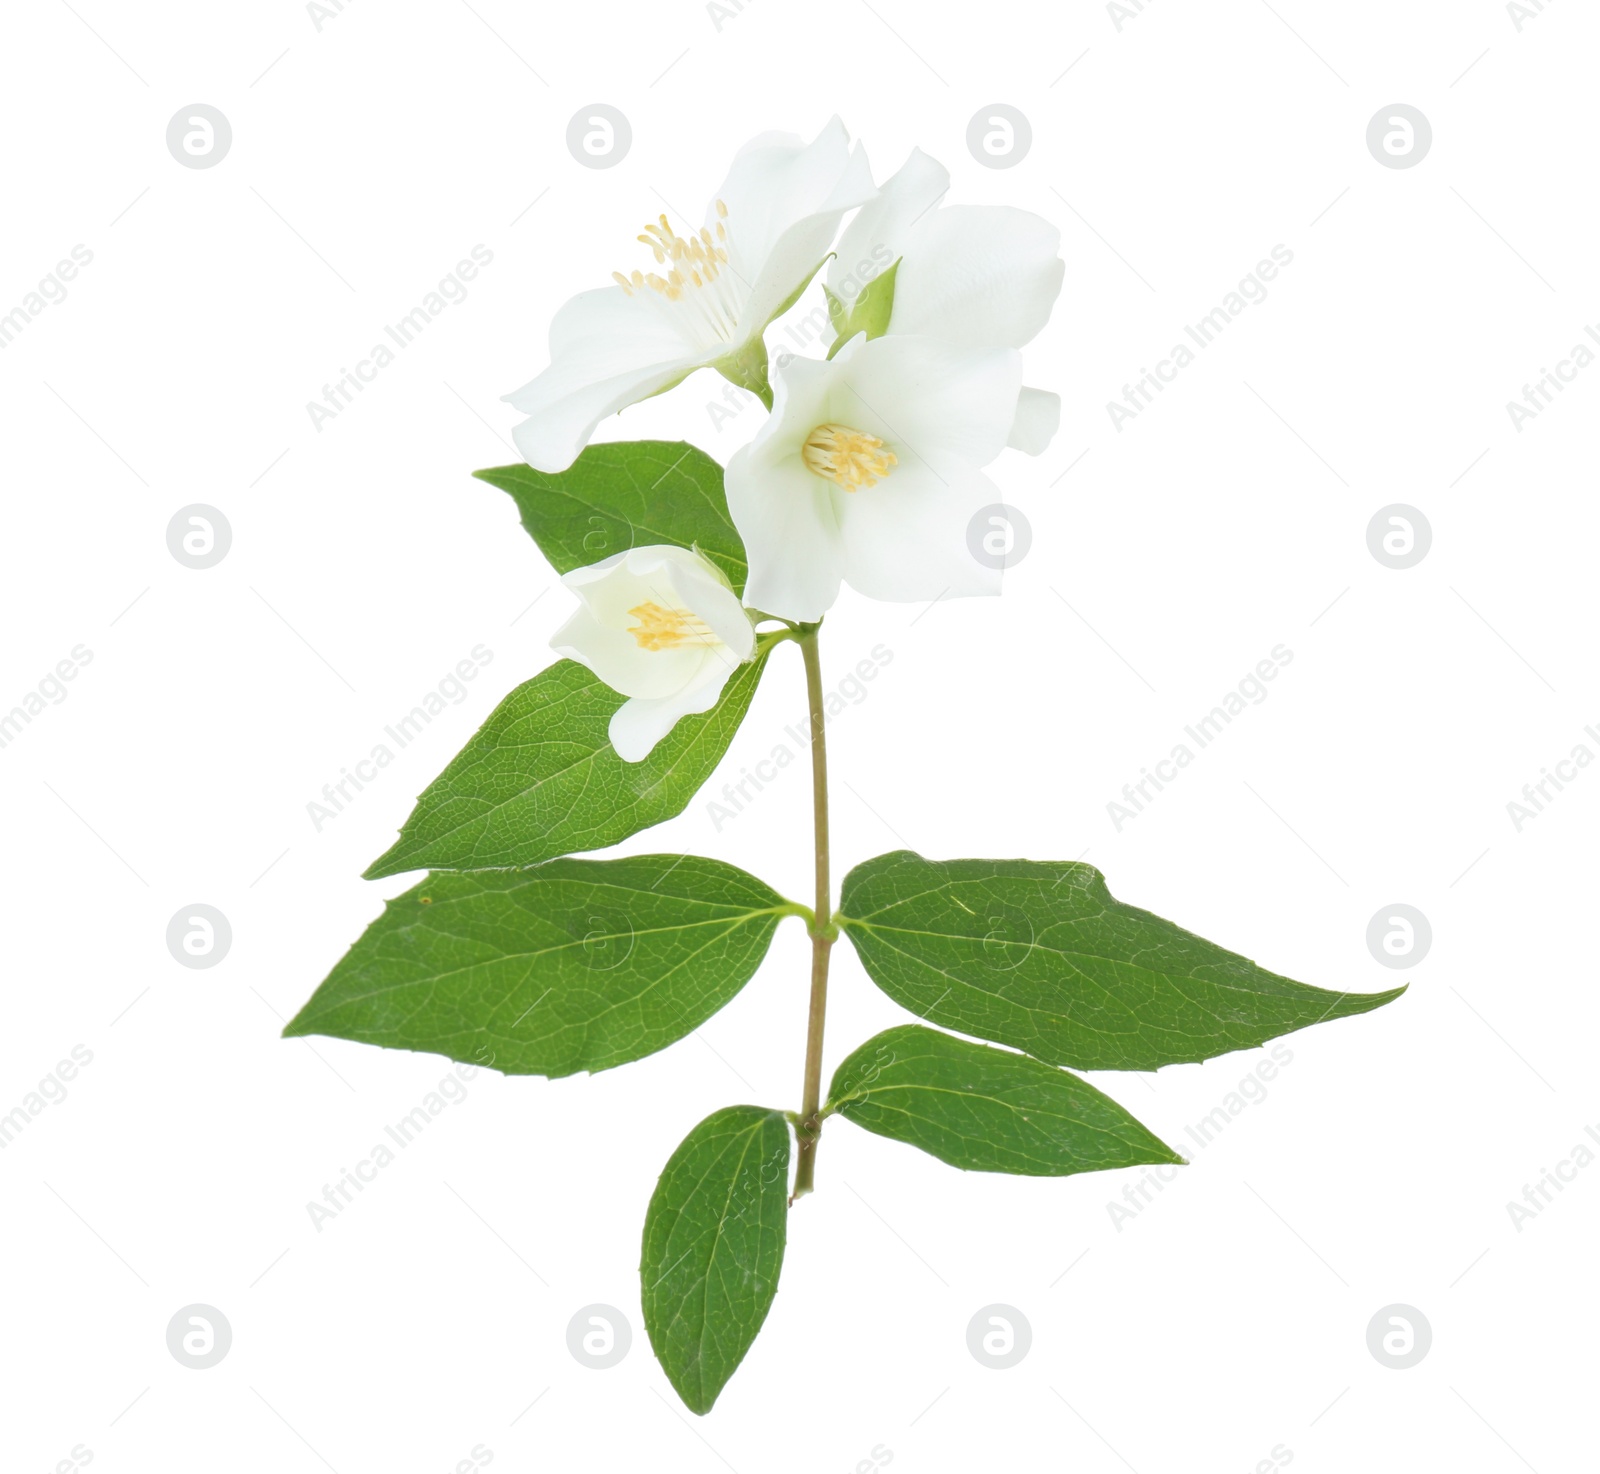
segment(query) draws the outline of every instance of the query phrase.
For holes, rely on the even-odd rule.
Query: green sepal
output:
[[[865,333],[869,340],[882,336],[887,332],[892,313],[898,267],[902,258],[897,258],[886,270],[867,283],[849,308],[829,290],[828,295],[829,316],[838,335],[827,356],[830,361],[845,343],[860,333]]]

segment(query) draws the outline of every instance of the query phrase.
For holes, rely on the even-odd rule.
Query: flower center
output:
[[[898,459],[879,438],[847,426],[829,423],[817,426],[811,431],[802,448],[801,457],[806,467],[815,474],[829,480],[849,492],[871,487],[886,477]]]
[[[653,294],[664,303],[682,304],[715,339],[732,342],[739,313],[739,300],[725,274],[732,270],[728,250],[727,205],[720,199],[715,202],[716,221],[715,234],[705,226],[685,239],[672,229],[665,214],[659,216],[658,222],[646,225],[637,240],[650,248],[658,265],[669,267],[665,276],[635,270],[629,276],[613,271],[613,279],[629,296]]]
[[[646,602],[627,611],[640,622],[629,629],[639,647],[651,651],[676,649],[688,644],[709,646],[723,643],[711,628],[697,616],[687,611],[665,608],[653,602]]]

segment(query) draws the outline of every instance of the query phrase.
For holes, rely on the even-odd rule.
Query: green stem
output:
[[[813,950],[803,1093],[796,1128],[799,1144],[796,1176],[791,1202],[813,1189],[816,1152],[820,1129],[822,1055],[830,952],[837,931],[830,922],[831,908],[825,721],[818,638],[820,623],[799,626],[798,639],[804,660],[810,717],[813,784],[815,898],[814,915],[809,925]]]

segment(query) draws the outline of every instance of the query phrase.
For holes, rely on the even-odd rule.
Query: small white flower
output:
[[[1006,206],[940,206],[951,184],[947,169],[915,148],[905,164],[857,214],[843,234],[825,277],[827,288],[846,313],[845,338],[862,324],[849,324],[848,315],[874,281],[896,262],[891,311],[883,332],[933,335],[969,348],[1025,346],[1045,325],[1062,285],[1065,263],[1059,256],[1060,232],[1040,216]],[[1060,399],[1054,393],[1023,387],[1008,444],[1033,456],[1045,450],[1059,425]]]
[[[792,358],[779,375],[773,413],[751,443],[736,453],[725,474],[728,505],[751,562],[746,597],[752,606],[789,620],[816,621],[834,604],[842,581],[873,598],[902,602],[1000,592],[1000,574],[971,556],[966,529],[977,511],[1002,499],[982,470],[1006,445],[1018,402],[1022,358],[1012,348],[965,348],[941,339],[894,334],[869,341],[858,335],[827,362]]]
[[[550,326],[550,367],[506,400],[529,417],[514,429],[517,446],[530,465],[551,474],[569,468],[602,418],[671,387],[698,368],[713,367],[744,388],[765,388],[767,363],[761,333],[819,268],[845,211],[871,198],[875,191],[861,146],[852,147],[837,116],[808,145],[792,134],[764,133],[741,148],[699,231],[681,237],[663,215],[638,237],[653,258],[656,271],[612,272],[616,285],[580,293],[559,310]]]
[[[579,598],[581,607],[551,639],[554,650],[580,663],[629,700],[612,716],[608,736],[624,762],[641,762],[682,717],[707,711],[716,703],[729,676],[755,653],[754,623],[718,569],[699,553],[667,544],[636,548],[564,575],[562,581]]]

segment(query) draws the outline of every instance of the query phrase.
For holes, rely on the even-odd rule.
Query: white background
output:
[[[529,8],[498,0],[350,4],[318,29],[301,5],[23,0],[6,8],[0,312],[9,311],[80,242],[94,261],[4,349],[0,708],[10,709],[79,643],[94,659],[0,756],[7,917],[0,1113],[79,1045],[94,1061],[0,1153],[2,1466],[40,1472],[90,1451],[97,1470],[443,1471],[492,1449],[495,1466],[826,1474],[891,1454],[895,1469],[1244,1472],[1291,1452],[1296,1471],[1592,1468],[1597,1165],[1517,1230],[1506,1208],[1594,1126],[1593,767],[1517,832],[1505,806],[1600,723],[1593,655],[1595,366],[1518,433],[1504,407],[1598,322],[1592,10],[1555,4],[1518,29],[1500,3],[1148,5],[1119,28],[1100,4],[930,8],[895,0],[757,1],[716,25],[700,3]],[[1294,1062],[1204,1151],[1186,1136],[1267,1053],[1096,1081],[1196,1162],[1120,1230],[1107,1209],[1137,1172],[1048,1181],[969,1175],[840,1122],[829,1129],[765,1332],[707,1420],[680,1409],[637,1318],[638,1231],[655,1175],[690,1124],[725,1103],[798,1104],[806,979],[802,930],[785,926],[761,975],[693,1040],[619,1071],[557,1082],[486,1075],[321,1233],[305,1208],[446,1073],[441,1059],[276,1034],[402,879],[360,881],[426,784],[507,691],[540,668],[568,604],[504,496],[466,473],[512,460],[503,395],[544,367],[547,320],[567,296],[641,262],[632,235],[660,210],[697,217],[741,141],[769,127],[811,134],[838,110],[884,176],[918,143],[952,169],[952,200],[1019,204],[1061,225],[1067,282],[1026,377],[1063,395],[1062,433],[1038,461],[1007,453],[992,471],[1036,538],[1001,599],[916,609],[843,597],[823,633],[831,684],[880,641],[894,660],[830,732],[837,870],[882,851],[1090,859],[1120,895],[1306,982],[1358,991],[1412,984],[1389,1009],[1289,1038]],[[798,656],[781,652],[709,793],[626,848],[716,854],[804,895],[808,785],[799,764],[718,833],[704,803],[804,713]],[[1279,642],[1295,654],[1269,693],[1120,833],[1106,806]],[[481,242],[494,263],[351,407],[316,431],[304,406]],[[305,807],[480,642],[495,656],[466,696],[319,833]],[[1104,407],[1281,242],[1295,260],[1153,406],[1117,432]],[[687,437],[725,461],[762,411],[714,429],[706,374],[602,427],[601,438]],[[901,1015],[839,948],[826,1064]],[[613,170],[582,169],[564,146],[568,118],[598,100],[630,117],[633,149]],[[165,149],[167,120],[194,101],[222,109],[235,140],[216,168],[182,169]],[[1425,961],[1398,975],[1367,952],[1368,919],[1397,901],[1423,910],[1435,936]],[[964,145],[969,118],[999,100],[1031,119],[1032,151],[1011,170],[981,168]],[[1397,100],[1426,113],[1435,141],[1417,168],[1382,168],[1365,147],[1368,119]],[[226,913],[234,942],[214,970],[179,967],[163,940],[174,912],[200,901]],[[167,553],[168,519],[196,501],[224,511],[235,541],[222,564],[194,572]],[[1367,552],[1368,520],[1395,501],[1422,509],[1435,540],[1419,566],[1394,572]],[[199,1301],[226,1314],[233,1348],[211,1371],[180,1366],[164,1341],[174,1311]],[[630,1356],[600,1373],[568,1355],[567,1320],[598,1301],[632,1321]],[[967,1322],[995,1301],[1026,1314],[1033,1350],[1003,1373],[968,1354]],[[1396,1372],[1367,1351],[1368,1320],[1399,1301],[1432,1323],[1428,1357]]]

